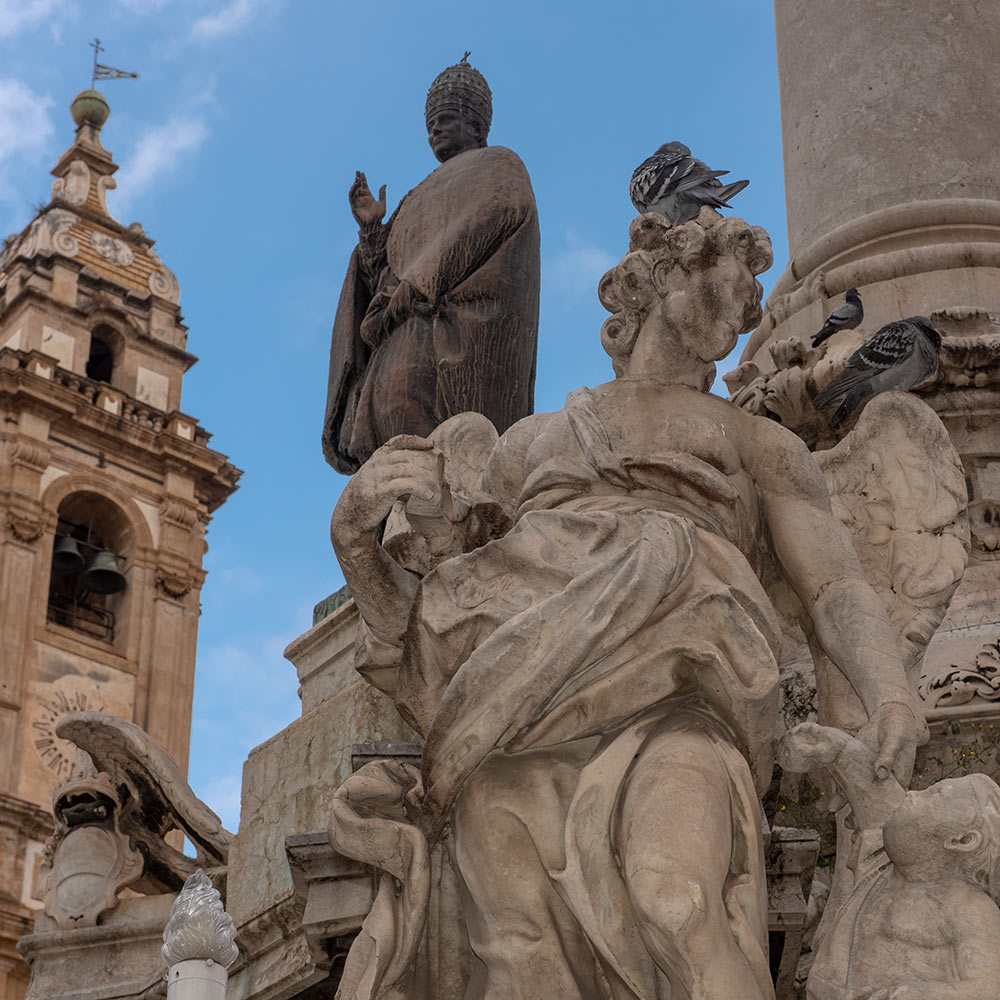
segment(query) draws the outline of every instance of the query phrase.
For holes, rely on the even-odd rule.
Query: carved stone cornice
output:
[[[38,841],[44,841],[52,834],[53,820],[51,812],[32,803],[9,795],[0,794],[0,826],[6,825],[16,827],[23,835]]]
[[[931,677],[923,679],[919,687],[919,692],[929,710],[949,709],[976,703],[989,703],[1000,702],[1000,637],[987,641],[976,654],[972,663],[964,667],[957,664],[950,665]]]
[[[831,364],[827,357],[835,350],[844,355],[837,363],[842,364],[850,350],[831,340],[819,348],[811,348],[796,336],[767,342],[765,350],[754,359],[745,361],[723,376],[734,403],[751,413],[776,419],[799,436],[811,447],[828,445],[835,440],[827,415],[815,409],[811,401],[818,391],[817,374],[830,378]],[[943,334],[939,369],[935,378],[916,390],[917,395],[937,394],[933,406],[939,412],[952,410],[953,401],[961,408],[962,391],[991,389],[1000,385],[1000,318],[971,307],[951,307],[931,313],[930,320]],[[853,338],[850,349],[862,342],[866,334],[851,331],[840,336]],[[952,330],[972,325],[978,331],[969,335],[955,335]],[[995,408],[1000,417],[1000,399],[998,395]]]
[[[198,521],[198,512],[196,506],[188,502],[172,497],[167,497],[162,502],[159,509],[161,521],[172,524],[184,529],[190,529]]]
[[[208,434],[191,419],[192,438],[182,437],[168,429],[168,414],[139,404],[134,398],[124,395],[120,414],[110,413],[97,404],[102,384],[57,367],[54,361],[36,352],[25,352],[4,348],[0,352],[4,362],[0,367],[0,395],[12,407],[40,412],[52,422],[71,421],[79,430],[78,439],[86,430],[94,450],[104,451],[109,459],[122,453],[124,444],[132,453],[131,466],[146,464],[150,472],[163,469],[168,461],[175,463],[195,480],[196,506],[202,504],[212,513],[235,491],[242,473],[222,454],[207,447]],[[41,461],[41,453],[25,454],[25,461]],[[44,366],[46,376],[29,369],[33,363]],[[177,514],[183,521],[189,514]]]
[[[51,460],[51,449],[43,442],[38,440],[24,437],[20,437],[12,444],[11,455],[12,464],[22,466],[38,473],[45,472]]]

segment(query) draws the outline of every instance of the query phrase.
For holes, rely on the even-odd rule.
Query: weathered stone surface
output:
[[[335,790],[352,771],[352,746],[364,738],[407,741],[412,734],[386,697],[356,677],[346,685],[331,680],[338,693],[318,701],[315,707],[251,753],[244,767],[240,828],[231,850],[226,907],[236,923],[239,941],[253,967],[253,997],[257,1000],[286,997],[325,977],[330,964],[314,953],[302,923],[306,899],[295,891],[285,849],[286,838],[325,827]],[[347,608],[339,623],[352,623],[353,613]],[[333,628],[333,648],[341,641]],[[235,970],[231,984],[239,977]]]
[[[214,511],[234,490],[240,474],[222,454],[207,447],[209,434],[181,409],[184,375],[197,359],[187,351],[187,330],[179,306],[180,286],[138,223],[126,227],[111,216],[105,198],[118,167],[100,140],[100,122],[87,122],[55,166],[51,203],[41,207],[23,231],[4,241],[0,256],[0,557],[0,901],[0,996],[17,998],[28,973],[13,948],[41,905],[37,879],[42,843],[51,832],[52,793],[81,760],[73,744],[56,733],[59,720],[81,709],[112,713],[141,725],[186,770],[188,757],[206,528]],[[115,594],[95,595],[82,586],[81,571],[102,547],[113,551],[126,587]],[[82,566],[61,574],[53,569],[54,545],[70,536],[81,546]],[[103,839],[105,859],[113,852],[105,837],[92,831],[72,840]],[[8,834],[17,848],[8,856]]]
[[[778,758],[789,769],[819,768],[829,773],[847,799],[850,823],[841,822],[836,881],[814,944],[815,954],[807,985],[809,1000],[872,1000],[876,998],[974,998],[986,1000],[996,996],[1000,962],[993,944],[1000,930],[996,882],[997,847],[1000,842],[1000,786],[983,774],[943,780],[922,791],[906,791],[891,775],[881,781],[876,775],[876,756],[859,741],[841,731],[806,723],[784,737]]]
[[[338,694],[357,682],[358,678],[354,670],[354,652],[355,636],[358,619],[357,608],[353,601],[347,600],[306,632],[292,641],[284,651],[285,657],[295,666],[299,681],[299,693],[302,704],[302,715],[308,714],[322,702]]]
[[[163,932],[174,896],[166,894],[161,896],[141,897],[126,900],[98,926],[73,930],[41,929],[21,940],[17,947],[33,970],[26,1000],[103,1000],[107,997],[150,1000],[166,995],[163,960],[160,952]]]
[[[800,0],[779,0],[775,7],[790,251],[796,259],[808,245],[854,219],[882,209],[947,199],[1000,199],[1000,153],[991,137],[1000,131],[1000,82],[993,76],[985,79],[981,68],[992,62],[993,40],[1000,31],[1000,9],[965,0],[950,3],[946,12],[931,5],[916,10],[905,0],[884,0],[877,8],[860,0],[848,0],[832,10]]]
[[[695,222],[671,230],[660,216],[642,216],[631,225],[631,253],[601,281],[600,295],[612,315],[601,332],[618,379],[571,395],[563,411],[526,418],[491,447],[468,414],[469,453],[486,468],[477,490],[453,482],[448,439],[467,417],[455,417],[428,439],[402,437],[380,449],[345,488],[334,517],[333,541],[367,632],[358,661],[370,681],[391,697],[425,743],[421,771],[402,761],[367,764],[332,796],[332,846],[383,871],[375,902],[347,961],[341,988],[345,997],[436,997],[614,995],[609,981],[625,981],[640,995],[656,995],[669,981],[692,996],[772,997],[758,797],[768,780],[777,713],[779,630],[764,586],[784,580],[798,595],[821,645],[861,696],[882,767],[908,775],[920,729],[892,626],[862,573],[844,528],[831,514],[823,475],[800,441],[772,421],[756,419],[707,393],[715,366],[759,315],[758,273],[771,262],[766,233],[707,211]],[[388,528],[402,501],[410,527],[427,542],[422,564],[395,557]]]

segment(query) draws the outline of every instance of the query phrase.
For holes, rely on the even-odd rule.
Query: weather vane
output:
[[[93,88],[97,80],[102,79],[137,79],[139,75],[136,73],[118,69],[102,64],[98,62],[99,53],[104,51],[99,39],[95,39],[91,45],[94,49],[94,57],[91,88]]]

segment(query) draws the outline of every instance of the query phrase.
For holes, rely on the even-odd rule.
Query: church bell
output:
[[[61,535],[57,540],[53,551],[52,564],[52,572],[62,575],[77,572],[83,569],[85,562],[75,539],[69,535]]]
[[[108,550],[103,550],[95,555],[90,565],[79,577],[79,583],[84,589],[96,594],[108,595],[120,592],[126,585],[126,578],[119,570],[116,556]]]

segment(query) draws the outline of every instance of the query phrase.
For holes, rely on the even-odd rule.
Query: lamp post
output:
[[[206,875],[199,869],[186,880],[172,907],[170,916],[164,929],[162,954],[167,966],[168,1000],[225,1000],[229,966],[236,960],[238,951],[235,941],[235,928],[232,918],[225,912],[220,895]]]

